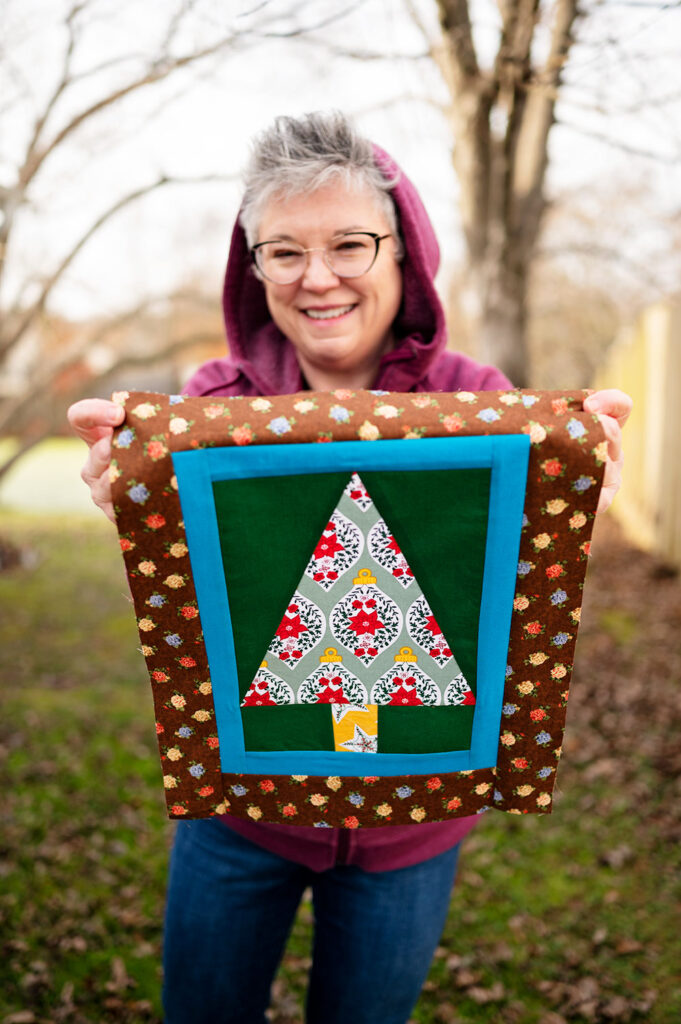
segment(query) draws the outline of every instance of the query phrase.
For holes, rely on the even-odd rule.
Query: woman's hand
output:
[[[584,400],[584,411],[597,414],[603,426],[608,442],[608,457],[605,468],[604,478],[596,513],[601,513],[608,508],[620,486],[623,462],[622,439],[622,430],[631,411],[633,403],[631,397],[618,389],[608,389],[592,393]]]
[[[68,411],[68,420],[74,432],[86,442],[89,448],[88,457],[81,472],[82,479],[89,486],[93,502],[99,506],[111,521],[115,522],[109,475],[113,429],[122,423],[125,415],[123,407],[113,402],[99,399],[86,399],[73,404]]]

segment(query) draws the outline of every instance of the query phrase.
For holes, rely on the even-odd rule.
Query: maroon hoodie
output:
[[[486,390],[511,387],[506,377],[495,368],[482,366],[462,354],[446,351],[446,328],[443,309],[433,283],[439,260],[439,247],[430,221],[415,187],[385,152],[375,146],[376,163],[387,178],[399,180],[390,193],[396,205],[405,252],[403,263],[403,301],[393,328],[395,347],[382,357],[374,388],[400,392]],[[230,355],[204,363],[185,386],[185,393],[193,395],[251,396],[294,393],[306,387],[293,347],[269,317],[263,286],[254,274],[244,232],[237,222],[233,232],[224,285],[223,308]],[[353,864],[371,872],[405,867],[434,856],[453,846],[474,826],[476,816],[445,822],[352,831],[248,822],[225,815],[223,819],[228,827],[268,850],[321,872],[337,863]]]

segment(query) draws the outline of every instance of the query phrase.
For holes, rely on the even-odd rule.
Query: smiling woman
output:
[[[269,246],[277,246],[256,264],[262,272],[267,305],[273,321],[294,347],[308,385],[315,390],[326,390],[339,384],[352,388],[369,387],[374,382],[381,357],[395,346],[392,328],[402,297],[402,274],[397,258],[399,251],[386,217],[375,196],[366,185],[353,187],[340,180],[308,195],[292,197],[284,202],[276,194],[264,209],[259,231],[260,243],[256,253]],[[283,259],[289,269],[293,252],[299,276],[289,283],[278,283],[266,275],[285,276],[270,267]],[[297,252],[267,240],[289,240],[299,247]],[[355,255],[351,259],[341,247],[343,237]],[[366,264],[366,272],[356,274],[358,257]]]
[[[353,414],[343,403],[357,387],[397,392],[478,391],[508,388],[505,375],[448,349],[444,313],[433,283],[440,255],[433,228],[414,186],[386,153],[359,136],[343,116],[312,114],[299,119],[282,117],[255,142],[240,219],[233,232],[222,301],[230,356],[204,364],[185,387],[189,395],[251,396],[251,409],[269,411],[272,397],[311,389],[335,392],[331,418],[342,423]],[[417,999],[444,922],[461,839],[472,827],[476,818],[347,832],[360,822],[350,813],[346,829],[295,827],[238,820],[227,815],[215,820],[180,821],[171,865],[165,945],[165,1011],[167,1024],[264,1024],[271,983],[304,888],[313,887],[316,933],[306,1017],[308,1024],[405,1024]],[[97,504],[113,519],[109,478],[112,428],[124,419],[121,406],[92,400],[71,407],[70,422],[91,448],[83,474]],[[604,413],[611,446],[608,472],[616,489],[621,451],[618,419],[623,424],[630,405],[618,391],[590,396],[591,411]],[[295,522],[298,497],[273,507],[277,517]],[[230,434],[234,445],[250,442],[254,428],[246,422]],[[295,402],[297,416],[316,408],[320,396],[309,395]],[[378,433],[374,424],[356,424],[360,446]],[[279,416],[268,425],[274,433],[291,430],[288,420]],[[410,398],[415,409],[430,406],[430,395]],[[188,429],[186,419],[172,418],[170,431]],[[339,788],[342,781],[329,776],[327,786]],[[459,415],[449,418],[453,431],[461,424]],[[266,555],[278,558],[276,544]]]

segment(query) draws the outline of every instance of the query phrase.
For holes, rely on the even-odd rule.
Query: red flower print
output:
[[[556,477],[560,476],[564,468],[561,462],[555,458],[542,463],[542,468],[546,476]]]
[[[390,705],[409,706],[419,706],[423,703],[416,693],[415,689],[407,690],[401,685],[391,694]]]
[[[147,444],[146,449],[147,454],[153,461],[163,457],[166,453],[166,446],[161,442],[152,440]]]
[[[252,431],[249,427],[243,426],[239,426],[234,429],[231,436],[235,444],[240,445],[248,444],[252,439]]]
[[[358,819],[354,816],[349,816],[344,819],[344,827],[352,829],[359,827],[359,823]]]
[[[259,783],[259,787],[261,791],[266,793],[274,791],[275,785],[273,781],[269,779],[265,779]]]
[[[335,534],[328,536],[322,536],[314,550],[313,555],[315,559],[319,559],[327,557],[332,558],[340,551],[345,551],[344,546],[339,543]]]
[[[343,693],[342,686],[334,688],[332,684],[327,681],[327,684],[323,690],[319,691],[316,703],[331,704],[346,704],[350,703]]]
[[[463,421],[458,414],[452,414],[445,417],[442,421],[447,431],[452,432],[458,431],[463,425]]]
[[[144,521],[149,528],[154,529],[158,529],[162,527],[167,523],[163,515],[157,513],[148,515]]]
[[[433,777],[427,781],[426,785],[429,790],[433,791],[441,788],[442,784],[441,779],[437,777]]]
[[[378,613],[374,611],[369,612],[361,611],[349,619],[349,627],[357,634],[368,634],[375,635],[377,629],[384,628],[384,624],[378,619]]]
[[[181,615],[186,619],[192,619],[198,616],[198,609],[191,605],[184,605],[180,610]]]
[[[252,693],[248,694],[244,697],[243,706],[276,706],[276,702],[272,698],[268,691],[264,693],[260,693],[255,690]]]
[[[433,635],[441,635],[442,631],[436,621],[434,616],[432,614],[427,617],[425,628]]]
[[[284,616],[275,634],[284,640],[292,637],[297,639],[300,634],[308,630],[308,626],[302,623],[299,615]]]
[[[202,797],[206,797],[211,795],[214,791],[213,786],[205,785],[198,790],[198,795]]]
[[[550,566],[545,569],[546,575],[549,579],[554,579],[564,575],[565,571],[560,564],[557,563]]]
[[[178,659],[180,665],[186,668],[195,667],[196,663],[195,659],[189,656],[183,656]]]

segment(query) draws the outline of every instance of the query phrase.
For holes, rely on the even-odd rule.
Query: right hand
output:
[[[69,423],[76,434],[85,441],[89,448],[88,457],[81,472],[82,479],[89,486],[92,499],[111,521],[115,522],[109,474],[113,429],[124,421],[125,415],[123,407],[113,402],[100,399],[84,399],[70,406],[67,414]]]

